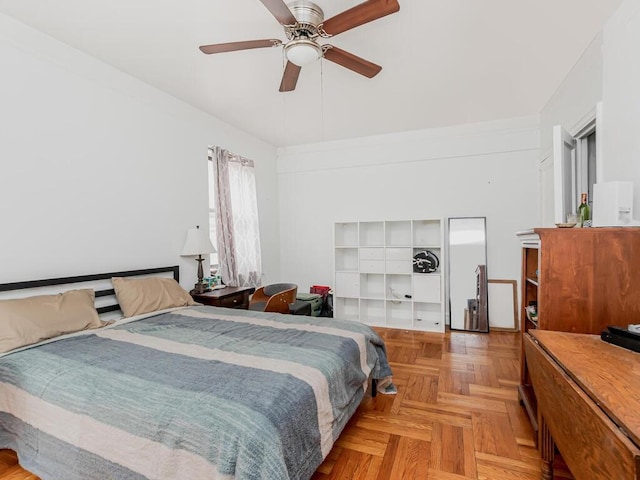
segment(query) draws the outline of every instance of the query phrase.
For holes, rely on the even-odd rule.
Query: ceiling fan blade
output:
[[[371,78],[378,74],[382,69],[382,67],[341,49],[334,47],[330,47],[324,53],[324,58],[362,75]]]
[[[206,54],[211,54],[242,50],[279,46],[283,43],[277,39],[265,39],[263,40],[258,40],[233,42],[200,46],[199,49]]]
[[[399,11],[400,7],[397,0],[368,0],[323,22],[323,28],[325,32],[331,35],[335,35],[380,18]]]
[[[287,6],[282,0],[260,0],[264,5],[278,21],[281,25],[295,25],[297,22],[295,18],[292,13]]]
[[[279,91],[282,92],[286,92],[293,91],[296,87],[296,86],[301,69],[301,67],[296,65],[291,62],[287,62],[283,75]]]

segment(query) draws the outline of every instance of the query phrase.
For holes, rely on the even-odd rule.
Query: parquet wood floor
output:
[[[540,479],[540,456],[534,445],[533,433],[523,408],[518,404],[517,391],[519,372],[519,334],[500,332],[485,334],[448,332],[443,335],[399,330],[375,328],[385,340],[398,394],[393,396],[379,395],[374,399],[367,397],[352,418],[325,461],[311,480],[536,480]],[[35,476],[21,469],[13,451],[0,451],[0,480],[38,480]],[[567,470],[560,465],[555,472],[556,478],[572,478]]]
[[[326,460],[314,475],[313,480],[462,480],[466,479],[501,480],[540,480],[540,455],[535,448],[533,433],[523,408],[518,404],[517,389],[519,374],[519,335],[514,333],[492,332],[488,335],[462,332],[448,332],[444,335],[376,328],[385,340],[398,394],[394,396],[378,395],[375,399],[367,398],[351,420]]]

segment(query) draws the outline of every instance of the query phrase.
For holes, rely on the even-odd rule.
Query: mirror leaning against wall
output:
[[[450,329],[455,330],[489,332],[488,303],[487,256],[486,223],[486,217],[458,217],[448,219],[447,239],[448,245],[448,304],[450,316]]]

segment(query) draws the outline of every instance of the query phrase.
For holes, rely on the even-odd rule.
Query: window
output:
[[[212,232],[216,239],[215,245],[218,251],[218,270],[225,284],[235,286],[259,286],[261,281],[261,255],[254,162],[216,146],[210,148],[210,220]]]
[[[598,169],[597,164],[597,139],[596,128],[597,120],[595,116],[573,135],[570,134],[560,125],[554,127],[553,136],[554,175],[555,223],[565,222],[568,214],[577,212],[581,193],[587,192],[589,205],[592,207],[593,195],[593,186],[597,180]]]
[[[580,188],[578,193],[587,192],[590,205],[593,199],[593,186],[596,182],[596,138],[595,125],[593,125],[593,131],[589,133],[585,133],[583,136],[576,138],[577,148],[576,156],[577,176],[576,180]]]

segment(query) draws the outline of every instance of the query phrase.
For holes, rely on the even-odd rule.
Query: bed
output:
[[[46,480],[127,479],[308,479],[317,470],[364,396],[370,379],[390,379],[384,343],[372,329],[358,322],[191,305],[183,305],[132,315],[111,323],[15,349],[0,358],[0,447],[16,450],[21,466]],[[168,272],[178,280],[177,266],[162,269],[142,270],[49,280],[44,286],[107,280],[112,277],[154,276]],[[41,281],[0,285],[0,291],[43,285]],[[101,318],[118,310],[118,305],[98,306]],[[115,295],[113,288],[95,290],[97,300]]]

